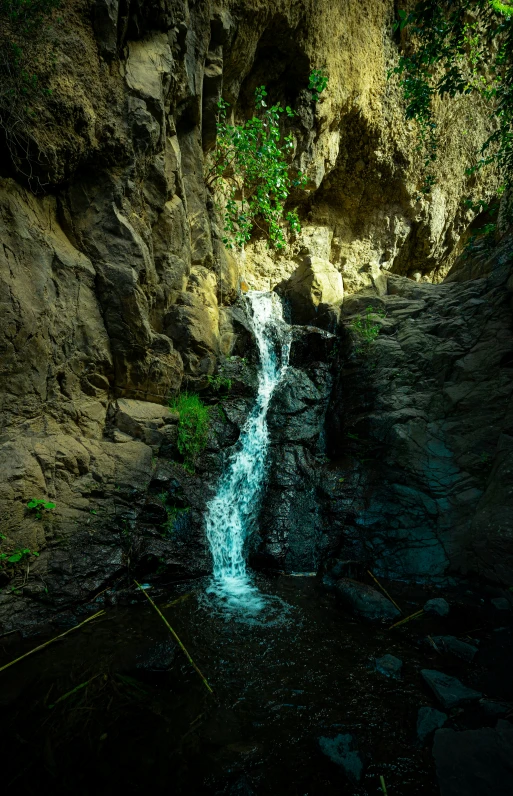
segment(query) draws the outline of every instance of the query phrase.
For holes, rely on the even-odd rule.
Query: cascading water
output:
[[[267,415],[271,398],[287,366],[290,347],[288,328],[283,320],[281,302],[276,294],[251,290],[246,296],[260,359],[256,402],[243,428],[236,448],[222,477],[216,495],[207,506],[206,525],[207,536],[213,556],[213,579],[208,592],[219,597],[229,606],[242,607],[253,612],[260,610],[262,601],[248,574],[245,559],[246,543],[258,510],[259,500],[265,476],[269,438]]]

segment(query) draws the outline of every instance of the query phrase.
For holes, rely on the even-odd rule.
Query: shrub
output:
[[[188,469],[192,470],[197,457],[206,446],[208,438],[209,422],[209,411],[198,395],[184,392],[170,402],[170,408],[179,412],[178,435],[177,448],[184,458],[184,464]]]
[[[400,9],[394,28],[399,31],[406,30],[408,35],[403,39],[404,47],[397,66],[389,71],[389,75],[398,74],[406,105],[406,118],[417,121],[419,133],[419,151],[424,152],[424,181],[420,193],[429,194],[436,180],[430,169],[438,155],[438,137],[433,111],[434,102],[438,96],[454,97],[476,92],[488,105],[491,117],[495,122],[493,131],[482,145],[475,165],[468,169],[469,175],[489,164],[498,166],[504,185],[509,189],[513,184],[513,7],[498,0],[420,0],[410,11]]]
[[[377,315],[380,317],[384,317],[384,312],[380,310],[376,310],[372,306],[368,306],[365,310],[365,314],[358,314],[350,324],[350,328],[356,337],[360,344],[356,349],[357,353],[364,349],[368,348],[372,342],[379,336],[380,326],[372,317]]]
[[[285,227],[295,236],[300,232],[301,226],[296,210],[286,210],[286,204],[293,189],[306,187],[307,177],[291,165],[295,147],[293,133],[283,136],[280,124],[284,113],[290,121],[298,114],[289,106],[283,107],[279,102],[268,108],[266,100],[267,94],[265,85],[255,88],[255,113],[252,118],[238,124],[228,124],[227,115],[229,104],[221,98],[218,103],[217,128],[217,140],[212,164],[207,176],[207,185],[217,189],[222,198],[221,203],[224,207],[225,236],[222,240],[229,249],[235,246],[242,248],[251,239],[252,231],[255,226],[266,235],[271,245],[278,250],[283,249],[287,243]],[[328,83],[328,77],[320,70],[314,70],[308,79],[313,101],[317,102]]]

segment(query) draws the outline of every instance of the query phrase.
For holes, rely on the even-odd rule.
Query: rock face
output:
[[[474,572],[506,584],[513,565],[513,496],[511,492],[513,398],[513,338],[508,280],[511,268],[510,242],[505,241],[474,274],[479,277],[465,282],[463,271],[456,269],[449,281],[441,285],[419,284],[402,278],[390,277],[386,296],[347,297],[343,309],[356,352],[342,361],[334,389],[334,399],[327,413],[328,454],[339,463],[338,471],[324,480],[326,499],[325,525],[341,540],[334,548],[338,558],[368,560],[378,575],[440,579],[448,572]],[[354,329],[354,320],[365,316],[367,306],[383,314],[371,316],[380,333],[375,340],[363,348]],[[336,476],[344,478],[341,487]]]

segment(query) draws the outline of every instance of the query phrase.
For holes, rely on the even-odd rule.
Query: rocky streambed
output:
[[[479,590],[471,581],[443,590],[383,583],[401,609],[401,615],[368,577],[363,585],[332,574],[324,579],[281,576],[256,578],[267,607],[253,618],[219,612],[206,598],[204,579],[174,584],[156,576],[145,585],[215,692],[210,694],[142,593],[126,581],[108,590],[79,612],[62,614],[41,635],[13,634],[2,637],[0,666],[104,607],[106,613],[51,645],[1,672],[2,735],[5,793],[72,792],[82,795],[119,793],[290,794],[376,794],[384,791],[401,796],[413,794],[510,794],[512,785],[513,713],[513,652],[512,601],[497,589]],[[389,626],[426,607],[415,619],[393,628]]]

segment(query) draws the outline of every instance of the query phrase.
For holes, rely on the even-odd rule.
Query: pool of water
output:
[[[104,594],[106,614],[1,673],[0,688],[4,793],[105,794],[287,794],[302,796],[382,793],[379,777],[383,776],[390,796],[438,793],[431,751],[418,745],[415,728],[418,707],[435,704],[419,674],[421,668],[438,668],[488,692],[493,698],[513,698],[507,693],[511,663],[511,628],[497,629],[482,612],[477,596],[455,597],[449,620],[422,618],[393,631],[363,623],[341,611],[332,595],[325,593],[316,578],[255,577],[265,607],[256,615],[224,609],[207,594],[208,580],[163,587],[156,584],[149,590],[214,690],[211,696],[180,650],[171,641],[165,625],[139,591],[124,591],[128,605],[108,605],[115,599]],[[342,733],[352,734],[366,769],[360,785],[349,784],[342,770],[321,753],[317,738]],[[467,631],[482,642],[482,663],[468,664],[440,656],[424,642],[426,634],[449,631],[463,637]],[[21,639],[15,634],[0,639],[0,665],[42,642],[46,637],[36,636]],[[373,659],[389,652],[404,660],[402,680],[389,680],[375,671]],[[414,612],[428,595],[421,591],[398,594],[406,614]],[[465,727],[481,720],[470,709],[454,713],[449,726]],[[67,617],[68,627],[82,617]],[[48,638],[60,631],[53,626]]]

